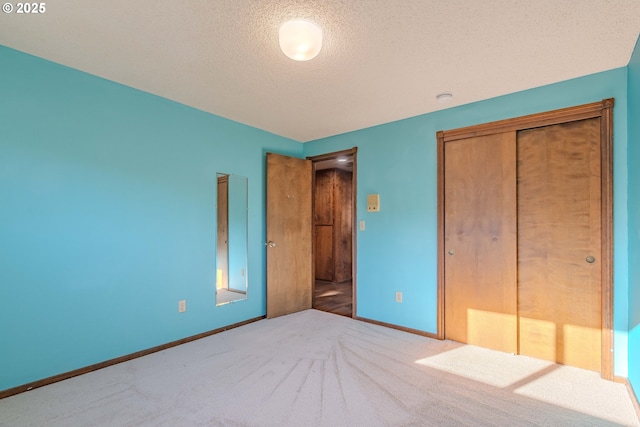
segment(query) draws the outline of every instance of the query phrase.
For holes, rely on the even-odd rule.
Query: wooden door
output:
[[[517,353],[516,248],[516,157],[515,132],[508,132],[464,139],[447,143],[444,148],[444,220],[445,338],[512,353]]]
[[[228,289],[228,277],[229,273],[228,260],[228,176],[219,176],[217,186],[217,262],[216,289]]]
[[[316,172],[314,195],[314,217],[316,225],[333,225],[334,217],[334,184],[335,170],[322,170]]]
[[[334,170],[322,170],[316,172],[314,194],[314,210],[315,238],[314,244],[315,264],[315,280],[334,281],[334,222]]]
[[[333,225],[315,225],[315,280],[332,281],[334,280],[334,269],[333,246]]]
[[[334,280],[337,282],[344,282],[352,279],[352,234],[353,212],[352,208],[353,202],[352,185],[353,175],[351,172],[337,169],[335,172],[335,186],[334,197],[335,203],[333,248],[334,260]]]
[[[307,160],[267,153],[267,200],[266,204],[267,228],[267,317],[271,318],[311,308],[312,296],[312,162]]]
[[[518,172],[518,270],[520,354],[531,356],[600,372],[601,368],[601,182],[600,147],[600,118],[584,120],[520,131],[517,144]]]

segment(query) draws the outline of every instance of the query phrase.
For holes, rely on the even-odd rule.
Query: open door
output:
[[[267,243],[267,317],[272,318],[312,308],[312,282],[313,278],[312,255],[312,162],[308,160],[267,153],[267,189],[266,193]]]

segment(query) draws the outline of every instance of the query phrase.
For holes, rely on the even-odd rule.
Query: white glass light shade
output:
[[[309,22],[300,20],[286,22],[280,27],[279,34],[279,39],[280,47],[287,57],[297,61],[306,61],[314,58],[320,52],[322,45],[322,32],[319,27]]]

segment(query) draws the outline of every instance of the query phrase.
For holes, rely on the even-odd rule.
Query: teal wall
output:
[[[625,196],[627,189],[627,69],[621,68],[597,74],[399,121],[311,142],[304,145],[304,152],[307,156],[357,147],[357,220],[364,220],[366,229],[357,233],[357,316],[434,333],[437,328],[436,320],[437,294],[436,288],[437,244],[436,131],[456,128],[598,101],[615,97],[614,120],[614,193]],[[614,200],[615,278],[615,373],[626,377],[627,367],[627,325],[628,287],[626,198],[622,196]],[[380,193],[380,213],[366,213],[366,195],[370,193]],[[395,303],[395,291],[403,291],[403,303]]]
[[[268,151],[301,156],[302,144],[0,46],[0,303],[0,391],[12,387],[265,314],[264,184],[264,153]],[[249,300],[215,307],[216,171],[248,176]],[[187,313],[178,314],[178,300],[187,299]]]
[[[640,38],[639,38],[630,62],[628,68],[629,118],[629,133],[628,156],[629,182],[628,196],[629,210],[629,340],[629,379],[634,388],[636,395],[640,397]]]
[[[265,314],[265,280],[264,153],[268,151],[297,156],[315,155],[358,146],[357,205],[358,219],[366,221],[366,231],[357,231],[358,316],[429,332],[436,332],[436,131],[455,128],[586,103],[614,96],[614,235],[615,375],[627,376],[627,360],[640,360],[640,264],[639,219],[640,172],[629,168],[632,175],[627,180],[627,161],[640,161],[640,145],[627,143],[627,130],[637,143],[640,83],[637,47],[631,66],[302,144],[0,46],[0,302],[0,390],[12,387]],[[248,177],[248,257],[249,300],[215,307],[215,205],[216,171]],[[381,212],[367,214],[365,204],[369,192],[381,195]],[[637,390],[640,379],[637,364],[629,367],[629,375]],[[186,298],[188,311],[179,315],[176,302]],[[395,291],[403,291],[404,303],[395,303]],[[627,190],[632,215],[627,229]],[[627,114],[627,93],[631,97]]]

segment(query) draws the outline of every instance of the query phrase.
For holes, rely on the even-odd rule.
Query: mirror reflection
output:
[[[216,263],[216,305],[220,305],[246,299],[247,295],[247,178],[238,175],[217,173],[217,240]]]

